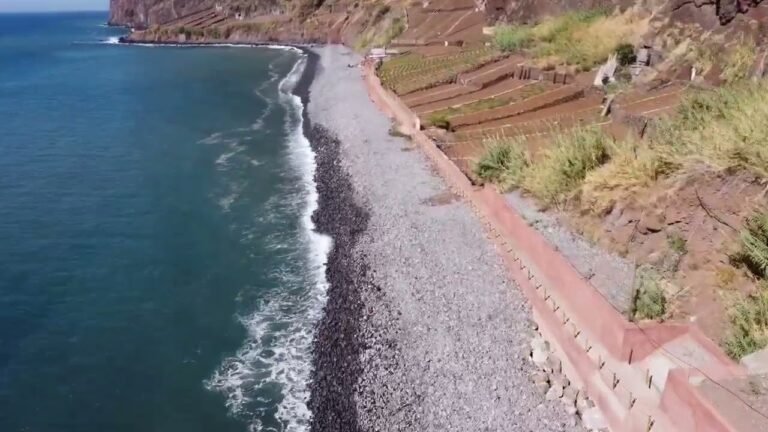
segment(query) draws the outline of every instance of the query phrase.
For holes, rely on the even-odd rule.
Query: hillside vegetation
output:
[[[638,17],[632,13],[614,14],[605,9],[577,11],[554,17],[549,17],[535,25],[507,25],[498,27],[495,32],[495,42],[499,49],[509,52],[524,50],[532,55],[540,65],[551,67],[563,64],[573,66],[581,70],[588,70],[603,62],[621,45],[635,42],[648,25],[648,19]]]

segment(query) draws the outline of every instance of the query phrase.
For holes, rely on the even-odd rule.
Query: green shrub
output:
[[[649,267],[642,266],[637,269],[635,284],[635,292],[632,304],[631,312],[632,316],[635,320],[650,319],[655,320],[662,319],[666,312],[667,300],[663,289],[661,286],[662,278],[657,272]]]
[[[524,172],[530,164],[529,158],[527,154],[519,143],[505,138],[488,139],[485,143],[488,148],[488,150],[474,166],[474,172],[479,178],[496,183],[503,189],[507,189],[513,186],[519,186],[522,181]]]
[[[629,43],[620,43],[616,49],[617,59],[619,65],[625,66],[633,64],[637,58],[635,54],[635,49],[633,45]]]
[[[518,51],[527,47],[530,43],[532,39],[531,28],[524,26],[500,26],[495,29],[494,37],[496,47],[502,51],[509,52]]]
[[[733,359],[739,359],[744,356],[762,349],[768,346],[768,288],[765,282],[762,282],[754,295],[735,301],[730,307],[728,314],[730,329],[724,341],[726,351]]]
[[[757,47],[754,41],[748,38],[741,38],[732,49],[728,50],[725,56],[725,62],[721,76],[726,82],[733,82],[747,78],[755,61],[757,54]]]
[[[447,130],[450,130],[450,121],[447,115],[443,113],[436,113],[431,115],[428,119],[429,124],[435,127]]]
[[[670,249],[678,254],[682,255],[687,253],[687,241],[680,233],[674,232],[667,235],[667,242]]]
[[[525,175],[522,185],[525,189],[544,202],[551,205],[558,205],[565,199],[566,195],[581,185],[587,174],[604,163],[608,160],[609,136],[598,127],[580,128],[568,131],[556,133],[553,138],[552,146],[544,151],[543,157],[531,164]]]
[[[731,258],[735,263],[744,265],[755,275],[762,278],[768,276],[768,213],[758,212],[746,219],[744,228],[740,234],[740,241],[741,245],[740,250]]]

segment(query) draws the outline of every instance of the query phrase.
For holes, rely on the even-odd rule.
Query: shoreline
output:
[[[323,44],[313,43],[279,42],[281,41],[267,42],[262,42],[256,41],[250,42],[224,41],[193,41],[185,42],[177,41],[173,42],[169,41],[141,40],[134,40],[129,38],[129,36],[118,36],[117,43],[123,45],[150,46],[188,47],[197,47],[201,48],[208,47],[225,47],[229,46],[234,47],[285,47],[294,48],[306,52],[311,49],[325,45]]]
[[[360,58],[345,47],[328,46],[314,50],[319,54],[317,74],[312,83],[308,111],[313,123],[309,138],[316,153],[320,206],[315,215],[316,226],[334,236],[334,247],[328,260],[327,275],[330,284],[326,306],[315,336],[310,404],[313,415],[311,431],[404,431],[527,430],[578,431],[576,418],[566,413],[560,402],[544,400],[529,378],[534,369],[526,354],[530,341],[530,307],[504,270],[503,264],[466,201],[452,194],[425,157],[406,139],[390,135],[391,120],[372,103],[359,68],[346,67]]]
[[[367,268],[365,261],[354,256],[354,248],[360,236],[367,228],[369,216],[366,210],[356,204],[352,179],[340,166],[340,140],[320,124],[314,124],[309,114],[309,107],[311,100],[311,88],[318,72],[320,55],[305,47],[295,47],[301,50],[307,58],[303,73],[293,90],[294,94],[302,100],[303,132],[314,153],[316,168],[314,181],[317,187],[318,207],[311,216],[317,232],[331,237],[333,243],[326,262],[326,278],[328,290],[322,316],[317,324],[312,345],[312,377],[309,384],[310,398],[307,404],[312,414],[310,431],[360,431],[356,414],[354,397],[360,369],[359,364],[360,345],[357,335],[362,305],[359,299],[360,286],[366,280]]]

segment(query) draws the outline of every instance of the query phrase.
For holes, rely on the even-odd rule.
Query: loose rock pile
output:
[[[549,344],[538,331],[538,325],[532,321],[531,326],[533,335],[528,354],[530,360],[539,369],[531,374],[531,378],[537,391],[549,401],[559,400],[564,404],[566,413],[579,419],[585,428],[592,431],[607,430],[607,423],[599,410],[583,389],[578,387],[570,381],[563,371],[562,362],[552,350]]]

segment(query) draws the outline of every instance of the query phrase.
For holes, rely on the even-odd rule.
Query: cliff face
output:
[[[162,24],[208,7],[212,7],[217,3],[216,0],[110,0],[110,14],[109,23],[113,25],[121,25],[139,28],[145,28],[152,25]]]

